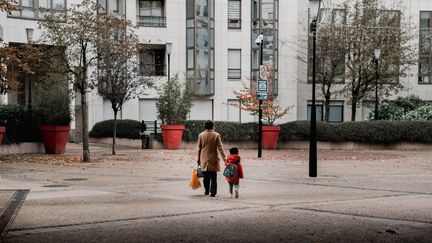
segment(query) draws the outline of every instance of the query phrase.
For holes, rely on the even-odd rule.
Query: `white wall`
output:
[[[241,29],[228,29],[227,22],[227,0],[215,0],[215,95],[206,97],[201,97],[195,101],[190,115],[191,119],[231,120],[234,114],[227,105],[228,100],[235,99],[233,91],[242,88],[242,82],[250,82],[246,79],[250,76],[251,22],[251,1],[242,1],[241,20]],[[279,97],[284,106],[294,106],[288,115],[279,121],[304,120],[307,114],[307,103],[311,98],[311,85],[307,83],[307,24],[308,0],[279,0],[279,37],[278,44],[279,56],[278,60],[279,82]],[[170,67],[172,76],[176,73],[180,74],[182,81],[186,68],[186,0],[166,0],[165,4],[167,20],[167,28],[143,27],[138,28],[137,33],[141,43],[162,44],[169,42],[173,43]],[[8,18],[5,13],[0,13],[0,24],[5,42],[27,42],[25,28],[35,28],[34,41],[38,40],[40,32],[37,28],[37,21],[13,18]],[[158,96],[154,90],[125,104],[122,113],[122,119],[147,120],[157,119],[153,100]],[[407,0],[402,1],[414,34],[418,33],[419,15],[420,10],[432,10],[432,0]],[[418,94],[422,99],[432,100],[432,85],[418,85],[417,80],[417,66],[415,66],[409,76],[404,80],[407,88],[398,95]],[[101,121],[109,116],[106,106],[100,96],[94,91],[88,95],[89,105],[89,118],[90,128],[97,122]],[[242,80],[228,80],[227,76],[228,62],[228,49],[241,49],[241,56]],[[136,0],[127,0],[126,17],[136,24]],[[253,122],[257,119],[242,110],[241,115],[241,122]],[[350,106],[345,103],[344,107],[345,121],[350,120],[351,112]],[[357,120],[361,120],[364,116],[360,107],[357,113]],[[159,86],[165,82],[167,78],[162,77],[155,82]],[[395,4],[396,0],[387,0],[390,5]],[[70,0],[67,5],[78,2],[78,0]],[[412,44],[418,48],[417,38]],[[321,99],[319,92],[317,92],[317,99]],[[332,1],[337,4],[340,0]]]

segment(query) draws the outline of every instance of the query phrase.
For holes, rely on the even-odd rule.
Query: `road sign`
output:
[[[266,93],[257,93],[257,99],[260,100],[266,100],[268,98],[268,94]]]
[[[257,99],[260,100],[266,100],[268,95],[268,80],[263,80],[259,79],[257,83]]]
[[[263,65],[260,65],[259,70],[259,78],[262,79],[267,79],[267,75],[268,71],[267,66]]]
[[[264,80],[260,79],[259,81],[258,79],[257,92],[260,93],[265,93],[263,92],[267,93],[268,91],[268,80]]]

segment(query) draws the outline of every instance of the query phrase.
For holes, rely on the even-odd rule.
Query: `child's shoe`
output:
[[[230,194],[230,198],[233,198],[233,194],[231,192]]]
[[[235,197],[236,199],[239,198],[239,193],[238,189],[235,189]]]

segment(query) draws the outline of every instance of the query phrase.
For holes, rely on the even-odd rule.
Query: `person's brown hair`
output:
[[[204,128],[208,130],[210,130],[214,128],[214,124],[211,120],[207,120],[205,123]]]

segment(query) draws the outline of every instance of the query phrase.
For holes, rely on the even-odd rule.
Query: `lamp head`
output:
[[[26,32],[27,42],[30,43],[34,40],[33,39],[34,29],[32,28],[26,28]]]
[[[312,21],[311,22],[315,21],[316,22],[318,21],[320,16],[321,0],[309,0],[309,13]]]
[[[166,43],[166,51],[168,55],[170,55],[172,50],[172,43]]]
[[[376,60],[380,60],[381,54],[381,50],[382,49],[378,48],[374,50],[375,58]]]

